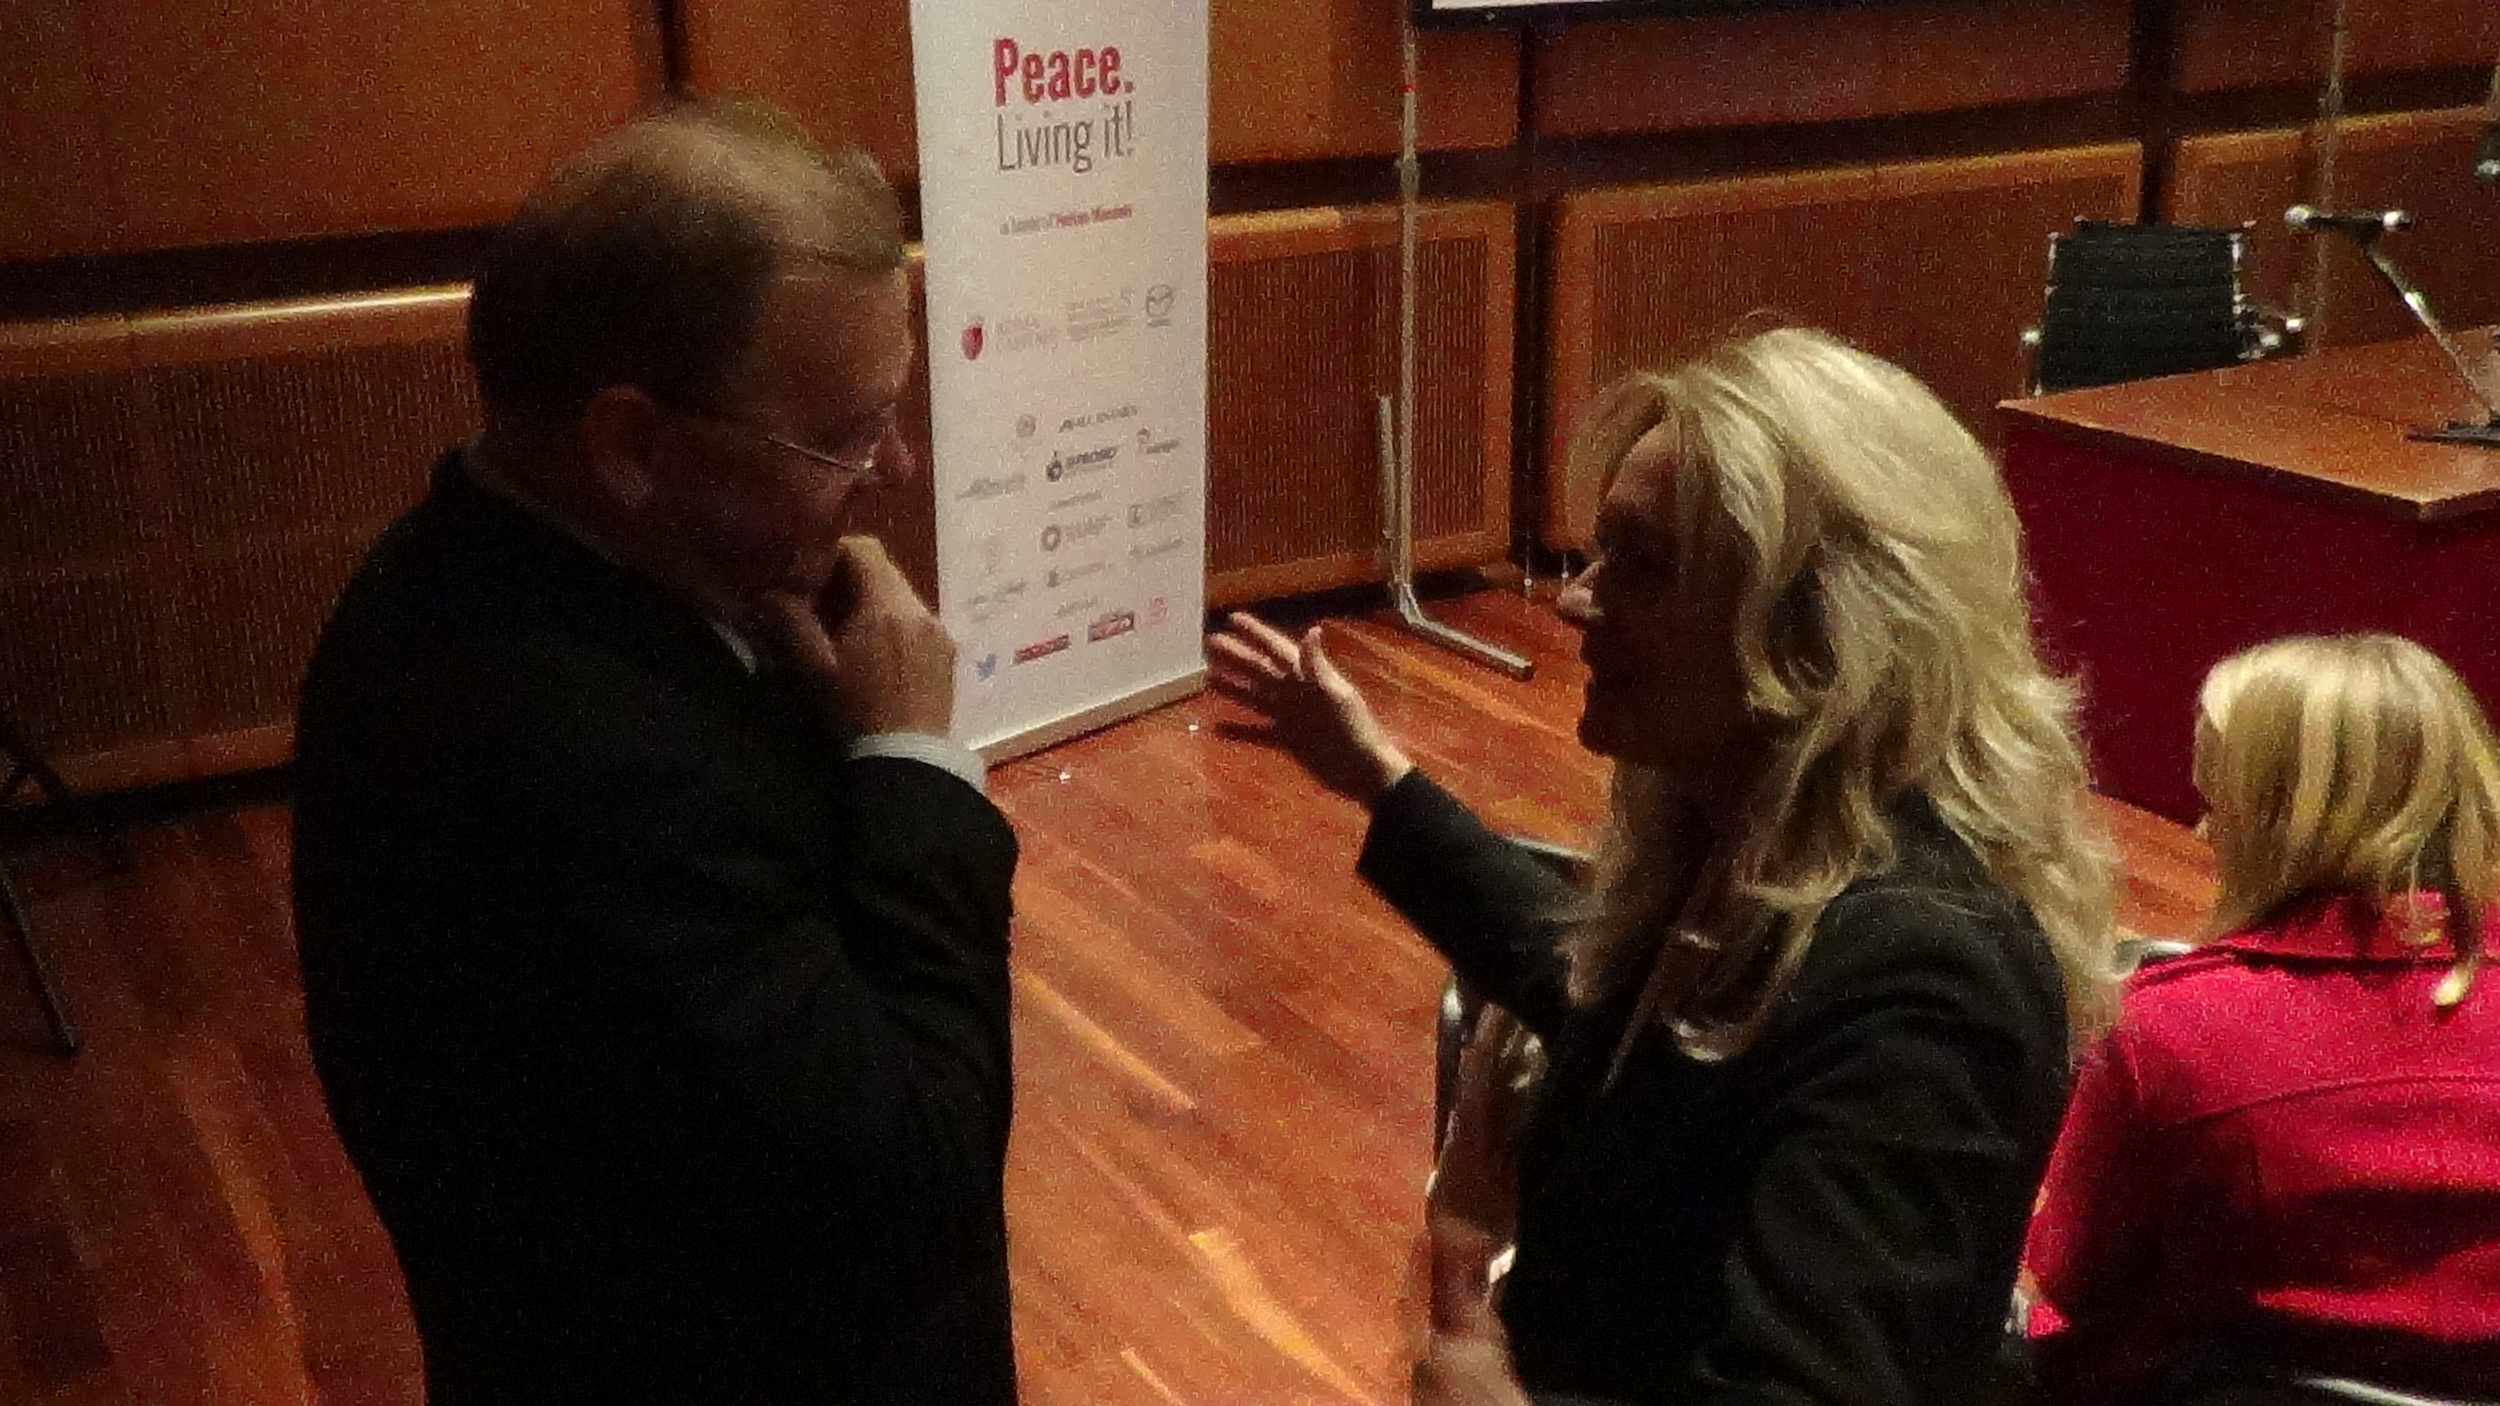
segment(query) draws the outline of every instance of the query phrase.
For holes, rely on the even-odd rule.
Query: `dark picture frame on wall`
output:
[[[1868,8],[1891,0],[1411,0],[1415,22],[1422,27],[1449,27],[1511,23],[1547,24],[1588,21],[1795,10]]]

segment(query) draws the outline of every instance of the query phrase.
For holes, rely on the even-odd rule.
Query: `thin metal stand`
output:
[[[2459,379],[2473,397],[2483,416],[2482,421],[2456,421],[2442,427],[2417,429],[2411,432],[2409,438],[2500,448],[2500,407],[2460,346],[2435,315],[2424,292],[2378,247],[2376,235],[2350,231],[2362,255],[2438,346]]]
[[[9,874],[5,858],[0,858],[0,918],[9,925],[61,1054],[75,1057],[83,1042],[31,923],[29,914]],[[5,804],[22,787],[32,783],[55,805],[70,805],[72,796],[58,774],[4,718],[0,718],[0,761],[7,763],[6,777],[0,777],[0,804]]]
[[[2473,176],[2482,183],[2500,186],[2500,65],[2496,65],[2484,110],[2484,133],[2478,146]]]
[[[1401,622],[1409,631],[1519,680],[1533,677],[1534,664],[1522,657],[1427,617],[1415,593],[1413,503],[1417,368],[1417,218],[1420,196],[1418,109],[1419,47],[1412,16],[1402,21],[1402,85],[1401,152],[1398,164],[1401,201],[1399,297],[1400,337],[1399,382],[1394,409],[1386,396],[1379,402],[1383,532],[1391,600]]]

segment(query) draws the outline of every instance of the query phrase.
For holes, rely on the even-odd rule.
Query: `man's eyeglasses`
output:
[[[794,453],[811,462],[873,484],[883,481],[884,473],[880,463],[888,440],[899,427],[896,412],[890,408],[882,413],[871,428],[873,438],[866,452],[856,455],[840,455],[817,449],[752,424],[740,418],[695,407],[670,405],[679,414],[737,432],[753,440]]]

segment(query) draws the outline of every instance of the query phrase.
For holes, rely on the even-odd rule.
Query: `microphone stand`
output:
[[[1379,399],[1378,427],[1383,539],[1390,599],[1401,625],[1412,633],[1510,677],[1525,680],[1534,676],[1534,663],[1519,655],[1428,616],[1415,590],[1413,502],[1414,497],[1417,381],[1417,220],[1420,197],[1419,125],[1418,121],[1419,43],[1411,14],[1403,23],[1402,55],[1401,152],[1397,168],[1400,186],[1399,345],[1398,386],[1394,406],[1386,395]]]
[[[2335,225],[2353,238],[2357,249],[2418,322],[2428,332],[2483,413],[2482,421],[2453,421],[2439,428],[2418,428],[2409,432],[2409,438],[2500,448],[2500,405],[2496,405],[2459,345],[2434,314],[2426,296],[2378,246],[2377,230],[2357,230],[2348,225]]]

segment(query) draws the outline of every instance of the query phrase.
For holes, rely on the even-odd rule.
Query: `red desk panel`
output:
[[[2103,792],[2183,822],[2200,813],[2190,775],[2194,695],[2207,668],[2231,651],[2287,633],[2386,630],[2411,637],[2445,657],[2490,706],[2500,699],[2500,452],[2412,442],[2407,427],[2463,413],[2464,397],[2426,340],[2326,352],[2313,357],[2005,403],[2007,481],[2027,530],[2040,634],[2050,657],[2084,678],[2084,726]]]

